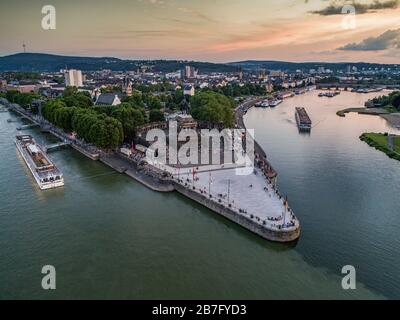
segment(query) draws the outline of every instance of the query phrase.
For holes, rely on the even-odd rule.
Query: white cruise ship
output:
[[[64,181],[62,172],[57,168],[47,156],[46,154],[30,135],[20,135],[16,137],[15,145],[16,143],[17,148],[40,188],[42,190],[50,189],[60,187],[64,185]]]

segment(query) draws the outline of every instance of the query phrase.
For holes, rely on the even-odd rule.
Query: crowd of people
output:
[[[146,155],[144,153],[137,150],[133,150],[131,155],[130,158],[134,160],[137,164],[139,164],[145,159]]]

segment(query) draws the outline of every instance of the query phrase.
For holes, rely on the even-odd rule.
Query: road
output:
[[[236,108],[235,113],[236,125],[240,128],[246,129],[243,118],[247,111],[252,107],[258,102],[264,99],[264,98],[257,97],[257,98],[252,99],[243,103],[239,106]],[[273,168],[269,162],[268,162],[266,153],[265,152],[262,148],[257,142],[258,141],[254,141],[254,146],[255,154],[259,156],[260,160],[261,158],[265,164],[266,169],[267,171],[266,173],[268,177],[272,179],[277,177],[277,173]]]

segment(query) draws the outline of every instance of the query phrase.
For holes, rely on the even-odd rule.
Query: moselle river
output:
[[[126,176],[118,174],[103,164],[89,160],[70,148],[49,154],[65,174],[65,188],[43,192],[39,190],[15,148],[13,140],[21,121],[13,114],[0,112],[0,298],[69,299],[73,298],[128,299],[200,299],[395,298],[400,296],[400,243],[398,232],[400,224],[400,164],[358,140],[358,136],[365,131],[395,131],[378,117],[351,114],[344,118],[336,117],[336,111],[345,107],[360,106],[370,95],[346,93],[331,99],[318,97],[314,92],[289,99],[274,109],[251,109],[246,118],[247,127],[255,129],[255,134],[279,173],[279,188],[289,199],[302,224],[302,236],[296,245],[285,245],[268,242],[177,194],[162,194],[153,192]],[[298,133],[294,118],[294,106],[305,106],[315,125],[310,135]],[[55,265],[57,273],[57,290],[45,292],[41,287],[41,268],[45,265]],[[357,290],[345,292],[341,286],[341,267],[350,264],[357,269]],[[49,144],[55,139],[34,129],[29,131],[40,143]],[[19,122],[8,123],[11,117]]]

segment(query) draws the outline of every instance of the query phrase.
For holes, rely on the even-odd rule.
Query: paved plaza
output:
[[[174,175],[177,180],[179,175],[180,183],[192,189],[194,186],[196,191],[206,196],[212,195],[214,200],[227,206],[230,204],[231,208],[237,212],[250,218],[255,222],[273,229],[286,229],[290,230],[298,227],[299,223],[292,212],[290,208],[286,209],[285,204],[285,199],[278,194],[270,182],[264,177],[259,169],[255,168],[250,170],[248,175],[238,175],[237,169],[232,168],[228,169],[223,169],[206,172],[196,172],[193,176],[193,171],[188,169],[176,171]]]

